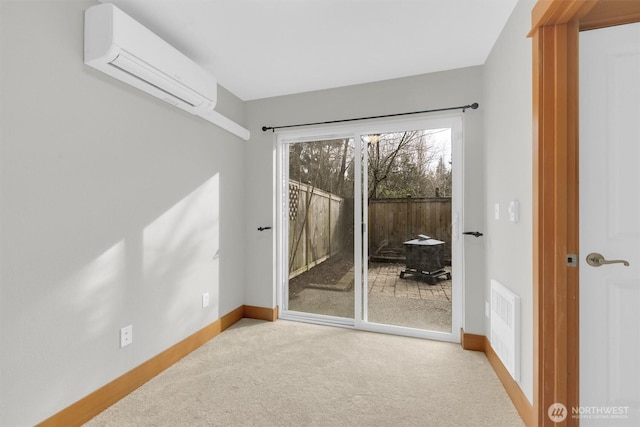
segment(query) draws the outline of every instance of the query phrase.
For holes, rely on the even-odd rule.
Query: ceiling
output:
[[[114,4],[215,75],[221,85],[243,100],[250,100],[390,79],[483,64],[518,0],[109,0]]]

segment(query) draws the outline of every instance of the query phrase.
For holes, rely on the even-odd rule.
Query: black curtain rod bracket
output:
[[[478,102],[466,105],[454,107],[408,112],[383,115],[364,117],[319,122],[277,126],[263,126],[261,131],[265,132],[269,130],[275,131],[277,129],[289,128],[307,126],[331,124],[373,119],[394,117],[408,115],[448,111],[461,109],[463,113],[468,109],[476,110],[479,106]]]

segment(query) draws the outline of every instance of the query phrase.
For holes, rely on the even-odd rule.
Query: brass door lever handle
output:
[[[624,260],[606,260],[602,254],[596,253],[591,253],[585,258],[588,264],[595,267],[599,267],[606,264],[610,264],[621,263],[625,266],[630,266],[629,262]]]

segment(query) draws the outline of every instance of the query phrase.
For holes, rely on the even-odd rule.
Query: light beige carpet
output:
[[[455,344],[279,320],[273,323],[244,319],[227,330],[86,424],[90,426],[430,426],[516,427],[524,425],[483,353],[463,350]]]

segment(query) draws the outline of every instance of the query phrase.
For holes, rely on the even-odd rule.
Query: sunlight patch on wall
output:
[[[122,240],[111,247],[81,269],[67,280],[68,286],[64,287],[71,293],[68,297],[74,304],[78,311],[83,311],[82,319],[89,337],[99,336],[105,329],[111,326],[112,316],[114,316],[113,301],[124,279],[125,269],[125,252],[124,241]]]
[[[169,209],[144,229],[142,246],[143,254],[143,281],[152,299],[165,308],[161,316],[174,325],[185,324],[202,312],[202,294],[208,291],[210,298],[210,310],[214,310],[217,317],[218,303],[219,266],[218,261],[219,237],[219,176],[217,173]]]

